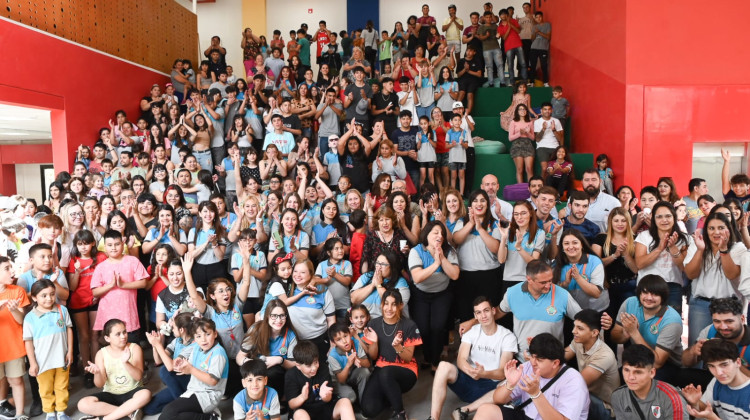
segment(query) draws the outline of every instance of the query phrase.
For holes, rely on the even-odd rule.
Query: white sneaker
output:
[[[549,87],[549,83],[544,83],[544,87]]]

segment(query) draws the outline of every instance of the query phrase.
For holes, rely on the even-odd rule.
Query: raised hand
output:
[[[90,361],[88,361],[88,365],[84,367],[84,370],[89,373],[94,374],[94,375],[100,372],[99,366]]]
[[[504,371],[506,380],[506,384],[508,387],[512,387],[516,386],[521,379],[523,371],[522,365],[518,365],[518,361],[515,359],[510,359],[504,367]]]
[[[373,329],[369,327],[365,327],[364,332],[363,330],[364,336],[364,338],[372,343],[377,343],[378,341],[378,337],[374,330]]]
[[[699,384],[697,387],[692,384],[682,388],[681,393],[689,405],[693,405],[697,404],[700,400],[703,393]]]

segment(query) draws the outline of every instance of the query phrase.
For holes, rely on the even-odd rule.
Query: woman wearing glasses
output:
[[[667,303],[681,314],[682,304],[682,293],[683,281],[682,272],[684,268],[683,262],[688,248],[692,243],[691,238],[680,231],[676,222],[676,213],[671,203],[660,201],[653,206],[651,214],[652,218],[649,228],[636,236],[635,255],[635,260],[638,270],[638,283],[645,275],[654,274],[660,276],[668,283],[669,291]]]
[[[389,290],[398,290],[404,302],[404,316],[408,317],[408,304],[410,297],[410,291],[408,283],[401,275],[401,268],[398,257],[394,251],[390,250],[384,250],[377,257],[371,271],[363,273],[352,287],[351,294],[351,300],[352,306],[361,304],[365,306],[373,318],[382,315],[381,310],[381,304],[384,293]]]
[[[284,392],[284,379],[286,370],[295,366],[293,360],[293,351],[298,340],[286,305],[280,299],[274,299],[268,303],[264,318],[258,321],[250,327],[244,338],[239,352],[236,357],[237,364],[241,366],[246,361],[250,359],[258,359],[263,360],[268,368],[268,386],[279,392],[279,398],[283,398]]]

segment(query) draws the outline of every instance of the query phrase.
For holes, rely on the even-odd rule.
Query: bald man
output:
[[[496,219],[501,220],[510,221],[512,217],[513,207],[511,204],[498,198],[496,193],[499,191],[500,185],[496,176],[492,174],[487,174],[482,178],[481,189],[488,194],[491,205],[491,212]]]

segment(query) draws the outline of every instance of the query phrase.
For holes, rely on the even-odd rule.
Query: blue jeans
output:
[[[516,55],[518,58],[518,62],[521,69],[521,73],[520,75],[522,80],[526,80],[528,77],[526,63],[522,47],[517,47],[506,52],[506,56],[508,63],[508,68],[511,86],[515,81],[515,67],[514,63]]]
[[[173,372],[169,372],[163,365],[159,370],[159,376],[166,387],[153,396],[151,402],[144,407],[144,414],[149,415],[156,415],[162,412],[164,407],[171,402],[179,398],[181,394],[185,392],[188,384],[190,380],[190,376],[184,375],[178,375]]]
[[[667,304],[672,307],[682,316],[682,293],[683,289],[682,285],[672,282],[668,283],[669,292]]]
[[[322,163],[324,155],[329,152],[328,137],[323,137],[319,136],[318,139],[318,147],[320,151],[320,155],[319,157]]]
[[[694,296],[689,299],[689,316],[688,320],[689,336],[688,345],[693,345],[697,340],[701,330],[707,326],[712,324],[712,318],[709,309],[710,301],[704,298]]]
[[[419,190],[419,187],[420,171],[418,167],[414,169],[407,169],[407,172],[411,178],[412,181],[415,187]]]
[[[498,76],[500,83],[505,84],[506,82],[504,74],[504,66],[501,48],[491,50],[487,51],[488,50],[483,51],[483,55],[485,63],[486,72],[486,76],[489,84],[493,83],[494,78],[493,71],[493,61],[497,68]]]
[[[417,115],[416,116],[417,119],[423,116],[426,116],[427,118],[431,118],[431,113],[434,108],[435,108],[436,104],[434,103],[429,106],[425,107],[418,106],[416,107],[416,111]]]
[[[590,402],[588,416],[588,420],[608,420],[613,417],[613,413],[608,409],[604,406],[604,402],[600,399],[592,394],[590,394]]]
[[[213,171],[212,154],[210,149],[203,151],[193,151],[193,154],[198,162],[201,168],[206,170]]]

